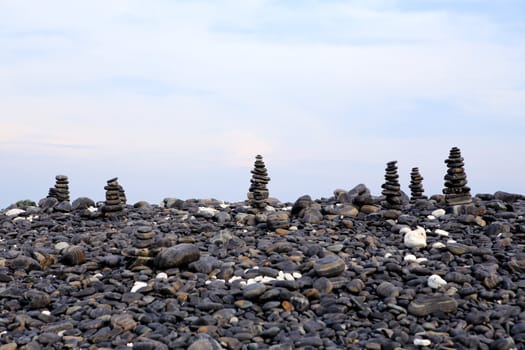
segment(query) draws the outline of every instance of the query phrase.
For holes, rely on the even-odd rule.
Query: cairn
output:
[[[385,201],[381,204],[387,209],[391,209],[400,210],[402,202],[398,173],[397,169],[397,161],[391,161],[387,163],[385,178],[385,183],[381,187],[383,188],[382,193],[385,197]]]
[[[454,146],[450,151],[449,157],[445,161],[448,168],[447,173],[444,177],[445,182],[443,192],[445,196],[445,202],[451,206],[468,204],[472,203],[472,198],[470,193],[470,189],[467,185],[467,177],[464,168],[464,159],[461,155],[460,149]]]
[[[55,177],[56,181],[55,186],[49,189],[49,192],[47,198],[56,198],[60,204],[60,202],[70,202],[69,185],[68,177],[64,175],[58,175]]]
[[[107,181],[107,185],[103,188],[106,190],[106,200],[102,210],[104,214],[109,215],[117,214],[122,213],[126,205],[126,198],[122,186],[119,185],[117,176]]]
[[[254,208],[263,209],[267,206],[268,202],[269,192],[266,186],[270,180],[268,176],[267,170],[265,164],[261,155],[257,155],[254,165],[254,169],[250,172],[252,173],[251,184],[247,195],[250,205]]]
[[[411,191],[411,200],[414,201],[420,199],[427,199],[427,196],[423,195],[424,191],[422,184],[422,180],[424,179],[421,175],[418,167],[413,167],[415,168],[412,168],[410,176],[411,176],[411,181],[409,187]]]

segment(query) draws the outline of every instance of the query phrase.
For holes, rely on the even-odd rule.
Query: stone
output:
[[[96,207],[96,206],[95,202],[91,199],[87,197],[79,197],[72,202],[71,207],[72,205],[72,210],[85,210],[91,207]]]
[[[414,230],[408,231],[404,236],[404,245],[409,248],[425,248],[427,244],[426,239],[426,233],[425,229],[421,227],[418,227]]]
[[[163,249],[158,254],[155,258],[155,265],[159,268],[164,269],[168,268],[177,267],[188,264],[199,259],[200,257],[200,252],[199,248],[195,245],[188,243],[184,243]]]
[[[83,264],[85,261],[85,254],[83,248],[79,246],[68,246],[66,247],[60,251],[61,255],[61,256],[60,260],[63,264],[72,266],[77,265]]]
[[[340,258],[334,255],[330,255],[320,259],[314,262],[313,266],[315,271],[319,276],[326,277],[331,277],[340,275],[346,268],[344,261]]]
[[[411,181],[409,187],[411,191],[411,201],[415,202],[416,200],[423,199],[427,199],[427,198],[424,194],[423,196],[424,190],[422,184],[423,178],[420,173],[418,167],[413,167],[415,168],[412,168],[410,176],[411,176]]]
[[[445,182],[445,186],[442,193],[445,195],[445,201],[449,206],[464,205],[472,203],[472,198],[470,192],[470,188],[466,186],[467,182],[464,167],[463,156],[462,158],[460,148],[454,147],[450,150],[449,158],[444,161],[447,165],[448,169],[447,173],[444,178]]]
[[[429,276],[427,280],[427,284],[430,288],[435,289],[445,286],[447,283],[447,281],[445,280],[440,276],[436,274],[432,274],[434,275]]]
[[[302,218],[304,215],[305,210],[310,208],[313,204],[314,203],[312,199],[309,195],[304,195],[300,197],[294,202],[294,203],[291,210],[291,216],[294,217]]]
[[[428,296],[422,296],[417,298],[408,305],[408,312],[415,316],[421,317],[429,315],[438,312],[451,313],[456,311],[458,307],[458,303],[454,298],[450,296],[440,295],[432,295]]]
[[[254,208],[259,209],[264,209],[268,204],[269,192],[267,186],[270,180],[265,164],[261,155],[257,155],[254,165],[254,169],[251,171],[252,175],[251,184],[249,188],[248,197],[249,204]]]

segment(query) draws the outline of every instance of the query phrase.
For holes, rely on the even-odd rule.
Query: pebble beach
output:
[[[105,201],[98,202],[86,197],[69,199],[67,176],[58,175],[49,196],[36,202],[22,201],[0,211],[0,349],[136,349],[140,350],[295,349],[525,349],[525,195],[499,191],[470,195],[459,149],[453,147],[448,160],[444,194],[425,196],[420,171],[413,169],[412,196],[400,191],[395,161],[387,163],[383,192],[377,196],[363,183],[348,189],[336,189],[325,198],[313,199],[308,194],[288,203],[272,197],[267,188],[270,178],[261,156],[256,158],[247,200],[229,203],[216,199],[190,199],[166,198],[155,204],[142,201],[127,204],[125,193],[117,178],[108,179]]]

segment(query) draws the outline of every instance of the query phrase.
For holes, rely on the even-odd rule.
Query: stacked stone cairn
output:
[[[422,184],[422,180],[424,179],[421,175],[418,167],[413,167],[415,168],[412,168],[410,176],[411,176],[411,181],[409,187],[411,191],[411,200],[414,201],[420,199],[427,199],[427,198],[424,194],[423,196],[424,190]]]
[[[103,188],[106,190],[106,200],[104,205],[102,209],[105,215],[117,215],[123,212],[126,205],[126,198],[122,186],[119,185],[117,176],[107,181],[107,185]]]
[[[55,177],[56,181],[55,186],[49,189],[49,193],[47,197],[50,198],[55,198],[60,202],[70,202],[69,185],[68,177],[64,175],[58,175]]]
[[[133,233],[132,246],[123,250],[122,253],[126,258],[130,270],[137,271],[147,269],[153,264],[153,259],[158,252],[158,249],[154,249],[155,232],[151,226],[146,221],[133,228]]]
[[[401,210],[402,201],[399,180],[398,170],[397,165],[397,161],[391,161],[387,163],[385,178],[385,182],[382,186],[382,194],[386,197],[382,205],[387,209]]]
[[[461,155],[460,149],[454,146],[450,151],[449,157],[445,161],[448,168],[447,173],[444,177],[445,182],[443,192],[445,196],[445,201],[449,206],[472,204],[472,198],[470,193],[470,189],[467,185],[467,177],[464,168],[464,159]]]
[[[250,172],[252,173],[251,184],[247,195],[249,203],[254,208],[259,209],[263,209],[268,205],[269,192],[267,188],[267,185],[270,180],[265,164],[261,155],[257,155],[254,165],[254,169]]]

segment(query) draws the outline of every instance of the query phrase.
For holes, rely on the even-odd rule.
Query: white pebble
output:
[[[417,258],[416,261],[418,263],[420,263],[428,261],[428,259],[423,257],[419,258]]]
[[[302,277],[302,274],[298,272],[293,272],[292,275],[295,279],[298,279]]]
[[[248,284],[247,283],[246,281],[241,281],[239,284],[244,287]]]
[[[49,310],[43,310],[41,313],[44,315],[48,316],[52,314],[51,313]]]
[[[433,343],[431,341],[427,339],[423,339],[415,338],[414,341],[414,345],[419,346],[429,346]]]
[[[285,280],[290,281],[294,281],[295,279],[291,273],[285,273],[284,276]]]
[[[133,343],[127,343],[127,345],[126,346],[130,348],[133,348]]]
[[[390,253],[386,253],[384,257],[385,258],[387,259],[393,255]]]
[[[291,226],[287,229],[290,231],[297,231],[298,229],[298,227],[296,226]]]
[[[239,320],[236,316],[232,316],[234,317],[231,317],[229,321],[231,325],[232,324],[235,324],[239,322]]]
[[[458,242],[454,241],[456,240],[450,239],[448,241],[447,239],[447,244],[456,243]]]
[[[407,254],[404,258],[404,261],[408,261],[406,262],[412,261],[416,261],[417,259],[415,255],[411,254]]]
[[[411,231],[411,228],[407,226],[403,226],[399,231],[399,233],[404,235],[405,234]]]
[[[135,293],[136,292],[140,289],[147,286],[148,284],[144,282],[140,281],[136,281],[131,289],[131,293]]]
[[[446,213],[447,212],[443,209],[437,209],[435,210],[431,213],[431,214],[437,218],[438,218],[445,215]]]
[[[436,220],[436,217],[433,215],[428,215],[427,218],[428,219],[432,221],[432,220]]]
[[[261,282],[263,280],[263,276],[259,276],[261,275],[254,277],[253,279],[257,282]]]
[[[285,280],[284,273],[283,271],[279,271],[278,276],[275,278],[278,280]]]
[[[264,276],[261,281],[263,283],[271,283],[276,279],[268,276]]]
[[[95,207],[91,206],[87,208],[88,211],[92,213],[96,212],[97,211],[99,210]]]
[[[26,211],[18,208],[12,208],[14,209],[7,210],[5,213],[6,216],[12,217],[17,216],[25,212]]]
[[[428,277],[427,284],[430,288],[436,289],[440,287],[444,286],[448,283],[445,280],[438,275],[435,274]]]
[[[231,277],[228,281],[228,283],[232,283],[236,281],[237,280],[243,279],[239,276],[235,276]]]
[[[432,248],[439,249],[445,248],[447,246],[441,242],[436,242],[432,244]]]
[[[449,236],[449,232],[441,229],[437,229],[433,232],[439,236],[449,237],[447,236]]]
[[[255,278],[251,278],[246,281],[246,285],[248,285],[253,284],[258,282]]]
[[[404,237],[404,245],[409,248],[422,248],[426,247],[427,243],[426,242],[426,232],[423,228],[418,226],[415,230],[412,230],[406,233]]]
[[[168,277],[167,273],[163,272],[161,272],[156,275],[156,279],[161,280],[167,280],[168,278]]]

